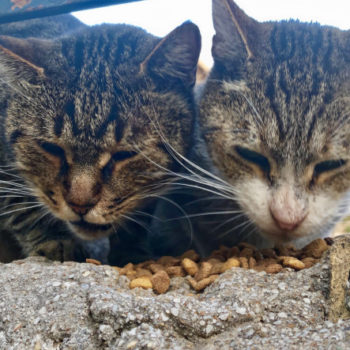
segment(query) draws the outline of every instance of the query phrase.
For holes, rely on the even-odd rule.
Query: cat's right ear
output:
[[[213,39],[212,54],[215,60],[232,62],[244,58],[250,60],[254,55],[253,43],[258,31],[259,23],[247,15],[237,6],[233,0],[213,0],[212,4],[213,22],[216,33]]]
[[[172,83],[179,83],[187,87],[191,87],[195,84],[197,64],[201,47],[201,38],[199,30],[197,26],[190,22],[185,22],[171,32],[158,43],[152,51],[140,65],[140,73],[146,71],[152,75],[156,81],[162,82],[168,85]]]
[[[41,78],[45,77],[45,71],[41,61],[50,51],[51,42],[45,40],[33,39],[22,39],[6,36],[0,36],[0,71],[3,76],[21,79],[30,80],[36,77]]]

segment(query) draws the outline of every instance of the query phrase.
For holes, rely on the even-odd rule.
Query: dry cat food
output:
[[[189,250],[179,257],[163,256],[156,261],[152,260],[146,261],[135,265],[130,263],[121,268],[115,267],[121,275],[127,276],[130,280],[130,288],[141,287],[147,289],[151,289],[160,294],[164,293],[169,289],[171,277],[186,277],[193,290],[200,291],[212,283],[223,272],[234,267],[238,267],[271,273],[277,273],[287,268],[291,268],[297,271],[310,267],[319,261],[323,254],[334,241],[330,238],[324,239],[316,239],[302,249],[298,250],[293,247],[280,247],[259,250],[247,243],[243,242],[231,248],[223,246],[213,252],[209,257],[201,259],[199,255],[193,250]]]

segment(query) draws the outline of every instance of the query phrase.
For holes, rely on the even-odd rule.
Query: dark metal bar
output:
[[[143,0],[0,0],[0,24],[18,21],[33,18],[56,15],[86,9],[106,6],[116,4],[121,4],[130,2],[141,1]]]

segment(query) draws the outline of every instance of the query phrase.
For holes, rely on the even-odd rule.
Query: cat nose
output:
[[[68,202],[69,207],[77,214],[80,215],[86,215],[89,211],[89,210],[93,208],[95,204],[83,204],[83,205],[72,202]]]
[[[303,222],[307,215],[307,213],[305,212],[294,213],[294,215],[286,215],[281,211],[270,208],[270,212],[272,217],[279,228],[283,230],[291,231],[297,228]]]

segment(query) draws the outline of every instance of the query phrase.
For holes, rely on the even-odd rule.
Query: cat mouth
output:
[[[71,222],[70,223],[74,228],[78,236],[81,236],[82,238],[89,239],[94,239],[103,237],[108,236],[113,227],[112,226],[111,224],[96,224],[87,222],[83,220]]]

